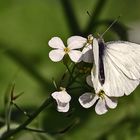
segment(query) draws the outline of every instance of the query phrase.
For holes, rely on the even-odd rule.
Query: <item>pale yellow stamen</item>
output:
[[[90,34],[89,36],[88,34],[86,45],[85,43],[85,47],[87,47],[92,44],[93,44],[93,40],[94,38],[92,34]]]
[[[104,95],[105,94],[103,90],[101,90],[98,94],[99,97],[103,99],[105,98]]]
[[[70,50],[67,46],[65,49],[64,47],[64,51],[66,54],[70,52]]]

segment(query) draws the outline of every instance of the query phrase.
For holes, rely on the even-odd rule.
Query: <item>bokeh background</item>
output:
[[[25,93],[15,102],[21,107],[27,111],[32,112],[49,96],[54,89],[52,82],[52,77],[59,80],[65,68],[62,63],[55,63],[51,62],[48,56],[48,53],[50,49],[48,45],[48,40],[54,36],[59,36],[66,42],[67,38],[72,35],[81,35],[85,36],[91,33],[97,36],[97,33],[102,34],[114,19],[121,15],[121,17],[117,23],[104,35],[105,41],[116,40],[128,40],[133,42],[140,43],[140,0],[116,0],[69,0],[0,0],[0,124],[1,122],[0,131],[3,129],[6,109],[5,100],[8,96],[6,93],[8,87],[10,83],[15,82],[15,91],[18,93],[23,91]],[[43,129],[49,133],[64,130],[63,134],[59,134],[50,136],[44,133],[38,133],[26,131],[23,131],[14,137],[15,140],[21,140],[25,139],[32,140],[44,140],[48,139],[53,140],[57,139],[64,140],[115,140],[119,139],[128,140],[140,140],[140,88],[138,87],[130,96],[126,96],[119,99],[118,107],[114,110],[110,110],[107,114],[100,116],[96,115],[93,107],[87,110],[82,108],[77,101],[78,93],[72,93],[73,99],[70,113],[57,113],[55,105],[50,106],[43,111],[34,121],[30,126]],[[13,108],[12,118],[11,122],[17,124],[23,122],[26,117],[20,112]],[[89,16],[87,13],[88,10]]]

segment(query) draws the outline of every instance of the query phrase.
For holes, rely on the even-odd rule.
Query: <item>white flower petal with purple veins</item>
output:
[[[97,101],[97,104],[95,106],[95,112],[100,115],[105,114],[108,110],[109,108],[113,109],[117,107],[117,99],[112,97],[108,97],[105,93],[105,92],[101,90],[99,93],[95,94],[88,92],[80,96],[79,99],[80,104],[85,108],[89,108],[90,107]],[[89,86],[93,87],[93,83],[91,77],[91,75],[90,75],[86,77],[86,81]]]
[[[65,46],[62,40],[58,37],[55,37],[51,38],[51,39],[48,43],[51,48],[62,49],[62,51],[65,47]]]
[[[94,61],[93,53],[92,49],[92,45],[87,45],[89,46],[85,46],[82,51],[82,60],[85,62],[89,63],[93,63]]]
[[[85,93],[79,97],[79,101],[81,105],[85,108],[89,108],[94,105],[96,101],[97,101],[99,97],[96,95],[92,93],[88,92],[86,93]]]
[[[108,110],[109,108],[113,109],[117,106],[117,102],[116,98],[108,97],[103,93],[102,92],[98,94],[94,94],[90,92],[87,92],[85,93],[79,97],[79,101],[81,105],[85,108],[89,108],[95,104],[96,102],[95,108],[95,112],[99,115],[105,114]]]
[[[101,98],[100,98],[97,103],[95,107],[95,112],[99,115],[105,114],[108,110],[106,104],[105,100]]]
[[[49,52],[49,57],[52,61],[57,62],[62,60],[65,54],[66,53],[62,50],[58,49],[54,50],[53,50]]]
[[[114,98],[110,98],[105,95],[104,96],[106,104],[109,108],[113,109],[117,107],[117,100]]]
[[[82,54],[83,53],[77,50],[71,50],[68,54],[70,58],[73,62],[80,62],[81,60]]]
[[[60,112],[68,112],[68,111],[70,107],[69,103],[62,103],[58,101],[57,111]]]
[[[91,107],[95,102],[97,101],[97,103],[95,107],[95,112],[100,115],[105,114],[108,110],[109,108],[113,109],[116,108],[117,104],[117,99],[112,97],[108,97],[104,92],[105,91],[100,91],[100,92],[96,94],[90,93],[86,93],[80,96],[79,101],[81,105],[85,108]],[[86,77],[86,81],[89,86],[93,87],[93,83],[91,77],[91,75],[90,75]],[[95,96],[96,101],[93,99],[93,96]]]
[[[60,91],[57,91],[52,93],[51,96],[56,100],[57,104],[57,110],[60,112],[67,112],[69,109],[69,103],[71,99],[71,96],[64,90]]]
[[[87,39],[83,37],[79,36],[70,36],[72,37],[68,38],[67,42],[68,46],[72,43],[75,42],[79,42],[79,45],[80,43],[82,47],[84,43],[85,44],[87,41]]]

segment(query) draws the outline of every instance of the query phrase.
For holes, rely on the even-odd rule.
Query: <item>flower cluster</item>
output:
[[[93,52],[92,48],[93,40],[93,36],[89,34],[88,38],[86,38],[79,36],[73,36],[67,39],[67,46],[65,46],[62,40],[58,37],[53,37],[48,43],[51,48],[53,48],[54,49],[50,51],[49,56],[50,59],[55,62],[59,62],[59,61],[63,60],[65,55],[69,56],[72,62],[76,63],[76,64],[81,62],[92,63],[92,65],[94,61],[93,58]],[[109,97],[103,92],[105,91],[101,91],[98,93],[86,92],[78,98],[81,105],[85,108],[88,108],[96,104],[95,107],[95,112],[100,115],[105,113],[107,112],[109,108],[114,109],[117,105],[117,101],[115,98]],[[70,107],[69,103],[71,100],[71,96],[67,93],[66,89],[61,87],[60,90],[56,91],[52,93],[52,97],[56,100],[57,106],[57,110],[60,112],[66,112],[68,111]],[[93,88],[94,88],[93,85],[91,78],[91,76],[87,76],[86,80],[87,84]]]
[[[62,60],[65,55],[68,55],[72,61],[77,63],[78,62],[82,61],[91,63],[93,61],[92,58],[93,58],[92,55],[92,44],[91,46],[92,39],[87,39],[83,37],[79,36],[73,36],[69,38],[68,38],[67,42],[67,46],[65,46],[62,40],[58,37],[54,37],[50,40],[48,44],[49,44],[50,47],[54,49],[55,50],[50,51],[49,56],[52,61],[57,62]],[[83,50],[77,50],[80,49],[83,48]]]

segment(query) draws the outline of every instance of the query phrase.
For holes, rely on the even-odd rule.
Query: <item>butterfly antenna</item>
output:
[[[110,25],[101,36],[101,39],[109,29],[118,21],[121,16],[118,16]]]

